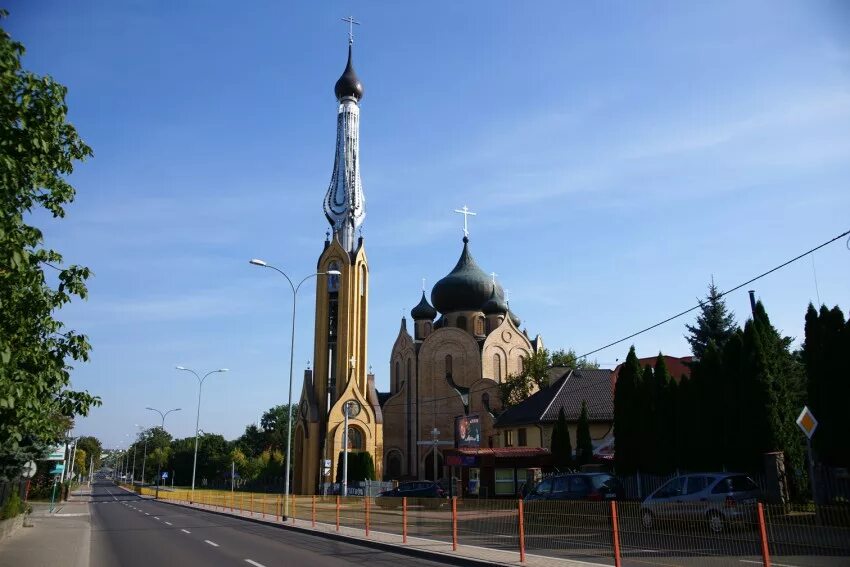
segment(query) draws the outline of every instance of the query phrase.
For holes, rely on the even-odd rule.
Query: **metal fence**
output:
[[[649,516],[640,502],[537,501],[469,499],[394,499],[347,496],[290,496],[288,503],[280,494],[195,490],[194,504],[220,511],[246,514],[276,522],[289,521],[330,531],[353,530],[365,537],[395,537],[399,544],[415,537],[456,547],[460,545],[514,552],[523,560],[526,553],[537,555],[535,562],[562,559],[582,560],[620,566],[623,561],[664,566],[697,564],[705,560],[768,565],[771,557],[778,563],[798,565],[850,564],[850,504],[823,506],[777,506],[758,503],[715,515],[702,513],[698,507],[674,510],[662,517]],[[190,490],[160,491],[160,499],[188,502],[192,497]],[[152,488],[136,489],[153,496]]]

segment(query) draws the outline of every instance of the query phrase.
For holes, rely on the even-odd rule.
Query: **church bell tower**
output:
[[[347,66],[333,89],[338,102],[336,147],[333,171],[323,205],[330,229],[317,265],[317,272],[326,275],[319,279],[316,290],[314,367],[306,372],[295,433],[294,491],[304,494],[315,494],[324,482],[336,482],[340,453],[343,449],[344,411],[349,411],[348,448],[350,452],[367,452],[371,454],[379,480],[383,449],[382,418],[372,376],[367,373],[367,326],[369,269],[362,235],[356,235],[365,218],[365,201],[360,175],[359,146],[359,117],[363,88],[352,64],[353,41],[350,36]]]

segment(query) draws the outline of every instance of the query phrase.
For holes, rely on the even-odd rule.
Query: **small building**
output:
[[[498,417],[494,426],[494,447],[508,448],[519,447],[550,448],[553,428],[562,408],[569,427],[572,448],[576,448],[576,429],[583,401],[586,402],[594,451],[611,445],[613,437],[613,419],[614,415],[612,381],[612,371],[607,369],[561,369],[550,372],[551,383],[522,402],[506,410]]]

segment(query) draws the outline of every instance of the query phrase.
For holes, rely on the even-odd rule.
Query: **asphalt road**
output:
[[[398,567],[402,566],[437,567],[440,563],[319,537],[175,506],[140,498],[115,486],[110,482],[103,481],[94,483],[91,501],[91,566],[149,567],[188,566],[248,566],[261,567],[284,566],[338,567],[364,565],[371,567]]]

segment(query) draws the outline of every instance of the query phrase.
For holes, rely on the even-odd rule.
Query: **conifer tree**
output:
[[[639,387],[641,370],[633,345],[619,371],[615,387],[614,402],[615,463],[618,474],[629,474],[638,470],[640,450],[640,424],[638,416],[639,396]]]
[[[553,463],[558,470],[563,471],[568,470],[572,465],[572,449],[568,426],[565,413],[563,408],[560,408],[558,419],[554,426],[551,441],[551,450],[553,457]]]
[[[593,449],[590,431],[590,427],[586,401],[583,399],[577,426],[576,439],[576,449],[577,463],[581,465],[589,463],[592,459],[593,455]]]
[[[712,279],[705,300],[701,302],[700,311],[697,317],[696,325],[685,325],[689,333],[686,338],[691,346],[694,356],[698,359],[702,357],[708,345],[709,341],[713,340],[720,350],[736,331],[737,327],[733,313],[728,310],[719,290]]]
[[[640,381],[638,385],[638,405],[636,409],[636,418],[638,423],[639,441],[637,449],[639,455],[638,459],[640,470],[648,472],[657,472],[659,468],[659,447],[656,417],[657,407],[656,385],[652,366],[646,365],[642,370]]]
[[[659,352],[653,373],[653,377],[655,384],[653,391],[655,397],[654,404],[655,411],[654,416],[654,433],[657,446],[656,455],[656,467],[659,472],[668,473],[675,469],[677,456],[675,438],[675,384],[667,368],[663,354]]]

